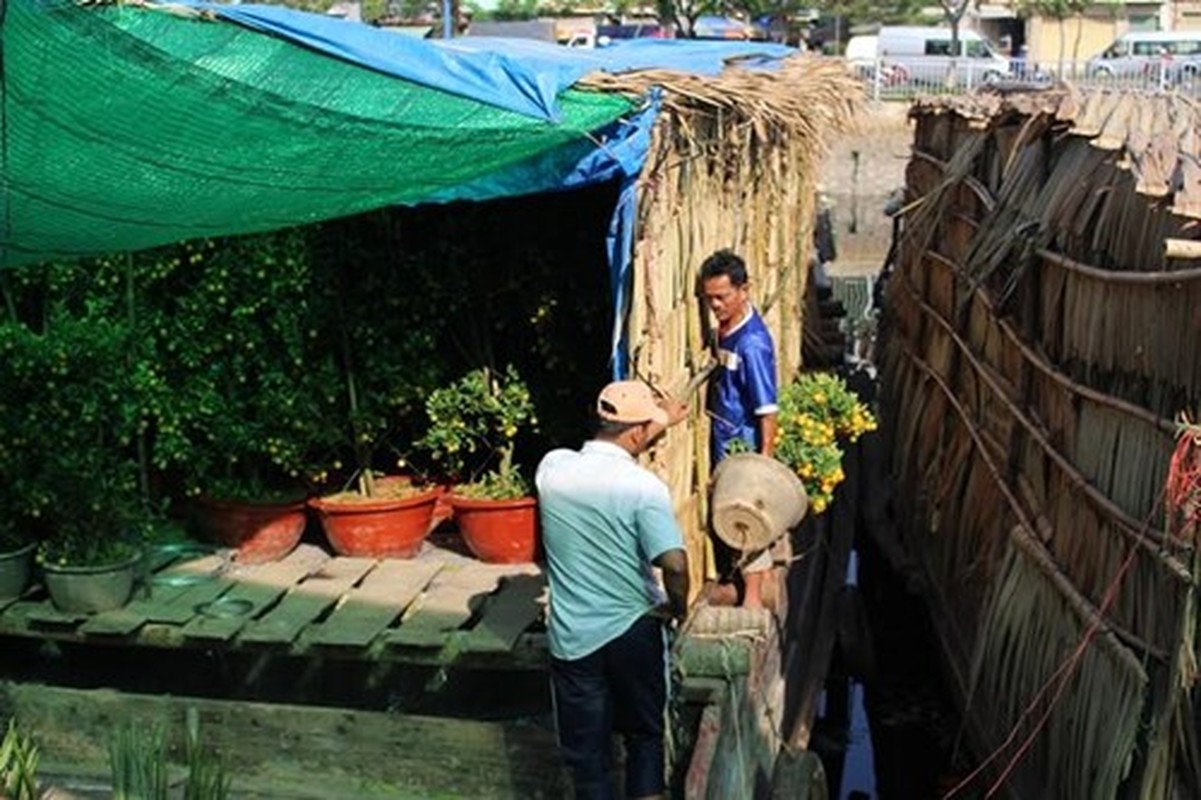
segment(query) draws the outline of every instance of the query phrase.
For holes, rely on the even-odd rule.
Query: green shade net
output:
[[[389,205],[451,199],[483,199],[501,190],[484,178],[532,161],[568,164],[597,146],[587,135],[631,111],[631,102],[616,96],[568,90],[559,96],[562,122],[553,124],[387,76],[230,23],[210,20],[188,11],[126,6],[79,6],[55,0],[10,0],[2,5],[3,73],[0,83],[0,212],[0,267],[136,249],[197,237],[257,232],[347,215]],[[536,180],[525,187],[506,185],[505,192],[545,190]]]

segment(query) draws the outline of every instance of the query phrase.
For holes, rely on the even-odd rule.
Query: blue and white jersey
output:
[[[745,319],[718,340],[717,355],[719,366],[710,385],[708,407],[711,417],[711,460],[714,465],[725,457],[728,444],[735,439],[742,439],[757,453],[761,447],[758,417],[778,412],[778,401],[775,352],[770,332],[756,310],[751,308]]]

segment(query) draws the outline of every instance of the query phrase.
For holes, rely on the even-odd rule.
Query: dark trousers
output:
[[[667,698],[666,651],[663,622],[651,617],[643,617],[621,636],[584,658],[568,661],[551,658],[551,674],[559,741],[567,764],[572,770],[577,800],[609,800],[612,796],[612,732],[623,735],[626,757],[626,797],[643,797],[664,792],[664,718]]]

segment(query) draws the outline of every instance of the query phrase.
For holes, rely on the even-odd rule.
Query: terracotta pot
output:
[[[279,560],[293,551],[299,542],[307,522],[305,501],[300,500],[288,503],[255,503],[199,498],[194,503],[194,517],[200,533],[206,539],[236,549],[236,558],[239,562],[251,564],[264,563]]]
[[[461,533],[469,548],[480,560],[490,563],[525,563],[534,561],[537,553],[537,499],[532,497],[509,500],[484,500],[451,495],[450,500]]]
[[[430,490],[438,493],[429,527],[431,532],[443,522],[453,517],[453,508],[450,503],[449,495],[453,487],[449,484],[430,486]],[[414,486],[412,477],[402,475],[381,476],[375,479],[375,485],[378,491],[385,492],[394,486],[409,487]]]
[[[443,522],[452,519],[454,515],[454,509],[450,499],[452,488],[450,485],[438,486],[439,495],[435,506],[431,523],[431,531]]]
[[[419,551],[431,528],[436,503],[442,492],[437,488],[407,498],[377,499],[349,502],[328,498],[313,498],[309,503],[316,512],[332,548],[340,555],[379,558],[411,558]]]

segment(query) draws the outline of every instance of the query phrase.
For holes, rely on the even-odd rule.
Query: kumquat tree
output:
[[[780,398],[779,424],[774,452],[775,457],[795,471],[800,478],[808,495],[812,512],[818,514],[824,512],[832,500],[834,490],[845,478],[842,466],[843,451],[839,446],[839,442],[855,442],[862,434],[876,429],[877,421],[865,404],[849,389],[841,377],[827,373],[804,373],[782,391]]]

